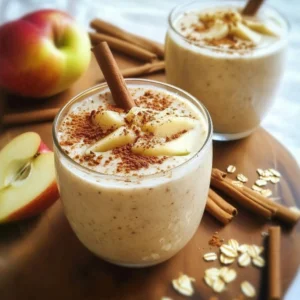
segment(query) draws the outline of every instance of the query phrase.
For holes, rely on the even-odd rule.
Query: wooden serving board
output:
[[[267,299],[267,267],[262,270],[252,266],[240,269],[235,261],[231,267],[237,270],[238,275],[236,280],[228,285],[226,291],[217,296],[203,281],[204,270],[211,267],[221,267],[219,262],[204,262],[202,256],[209,251],[218,251],[218,247],[209,247],[208,242],[214,232],[218,231],[220,236],[226,240],[234,237],[241,243],[263,244],[261,232],[267,230],[269,224],[238,206],[239,213],[232,223],[224,227],[209,215],[205,213],[197,233],[184,249],[169,261],[153,267],[140,269],[123,268],[106,263],[89,252],[78,240],[72,231],[63,213],[61,202],[58,201],[40,217],[22,222],[0,226],[0,298],[4,300],[17,299],[125,299],[158,300],[165,296],[175,299],[186,299],[172,289],[171,280],[177,277],[181,272],[195,278],[195,295],[190,299],[208,299],[212,296],[216,296],[220,299],[233,299],[241,295],[240,283],[246,279],[256,287],[258,294],[257,299]],[[248,138],[239,141],[214,143],[214,166],[224,170],[229,163],[237,166],[237,170],[249,177],[249,186],[257,179],[256,168],[274,168],[280,171],[283,177],[280,183],[271,186],[274,196],[281,202],[288,206],[300,205],[300,187],[298,183],[300,171],[295,161],[284,147],[263,129],[259,129]],[[94,60],[92,60],[89,70],[71,89],[46,101],[33,101],[29,104],[23,100],[2,95],[2,102],[6,102],[6,111],[23,111],[37,109],[44,107],[60,107],[77,93],[95,84],[100,72]],[[295,275],[300,262],[300,223],[295,228],[283,230],[282,247],[282,288],[286,291]],[[52,145],[51,122],[3,129],[0,135],[0,148],[13,137],[23,132],[30,131],[37,131],[48,145]],[[116,55],[120,68],[137,65],[138,63],[124,56]],[[146,77],[165,82],[164,73],[151,75]]]

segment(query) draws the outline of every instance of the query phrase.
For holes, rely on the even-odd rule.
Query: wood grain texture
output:
[[[157,266],[144,269],[131,269],[118,267],[105,262],[91,254],[76,238],[64,216],[61,201],[57,202],[40,217],[18,223],[0,226],[0,298],[5,300],[26,299],[88,299],[159,300],[163,295],[174,299],[187,299],[173,290],[170,282],[182,272],[196,278],[195,295],[189,299],[207,299],[215,294],[203,281],[204,269],[220,265],[218,261],[208,263],[203,261],[202,256],[209,251],[217,251],[217,248],[210,248],[207,242],[216,230],[223,239],[235,238],[241,243],[263,244],[261,232],[266,231],[270,224],[244,210],[227,198],[231,202],[239,209],[239,214],[226,228],[206,213],[195,235],[185,248],[170,260]],[[289,206],[300,204],[300,186],[298,182],[300,172],[297,164],[285,148],[263,129],[259,129],[253,135],[243,140],[225,143],[214,142],[214,166],[223,170],[230,164],[237,166],[237,170],[249,177],[249,187],[257,177],[255,168],[274,168],[280,171],[283,177],[280,183],[271,187],[277,200]],[[95,84],[99,71],[94,61],[92,61],[89,71],[69,90],[46,101],[33,103],[25,108],[24,99],[14,99],[5,95],[8,111],[20,111],[61,106],[77,93]],[[284,293],[294,277],[300,262],[300,224],[289,230],[283,228],[281,245],[282,253],[282,289]],[[267,269],[261,270],[252,266],[242,269],[235,262],[231,267],[237,270],[238,276],[218,298],[223,300],[232,299],[241,294],[240,283],[246,279],[256,287],[259,294],[258,299],[267,299]],[[48,145],[52,145],[51,123],[43,123],[5,129],[0,136],[0,148],[13,137],[23,132],[31,130],[39,133]],[[137,63],[118,54],[117,58],[120,68],[137,65]],[[164,81],[164,74],[155,74],[147,77]]]

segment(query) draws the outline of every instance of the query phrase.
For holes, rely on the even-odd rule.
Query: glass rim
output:
[[[91,169],[87,167],[83,166],[75,161],[65,153],[58,141],[57,132],[58,122],[62,119],[62,115],[65,110],[70,108],[77,100],[86,95],[97,91],[102,88],[108,87],[106,82],[93,86],[81,92],[73,97],[60,109],[55,118],[53,122],[52,128],[52,132],[53,140],[54,145],[60,154],[74,167],[78,169],[83,172],[100,177],[113,179],[121,181],[140,181],[146,179],[160,177],[167,173],[171,171],[176,170],[182,167],[188,163],[193,160],[208,147],[208,145],[212,140],[213,130],[213,126],[211,117],[208,111],[201,101],[187,92],[179,88],[172,85],[154,80],[138,78],[128,78],[124,81],[128,83],[141,82],[146,82],[146,83],[158,85],[162,87],[167,87],[174,91],[180,91],[187,100],[196,102],[192,104],[194,104],[197,108],[203,114],[206,119],[208,131],[206,138],[203,144],[198,151],[194,153],[194,155],[187,160],[180,164],[170,169],[152,174],[140,175],[132,175],[128,176],[111,174],[102,173]],[[197,107],[198,103],[199,107]]]
[[[214,2],[217,2],[221,4],[225,4],[229,2],[238,2],[243,3],[242,1],[236,0],[221,0],[223,1],[217,0],[212,1],[210,0],[193,0],[193,1],[182,3],[173,7],[169,14],[168,19],[169,28],[171,28],[173,32],[183,40],[189,44],[190,44],[201,49],[205,49],[214,50],[221,52],[228,53],[245,53],[249,51],[250,50],[244,49],[223,49],[216,46],[206,45],[198,45],[196,44],[192,41],[183,36],[175,27],[172,18],[175,13],[182,8],[196,3],[200,3],[205,4],[205,3],[210,4]],[[271,5],[264,3],[261,9],[267,8],[270,9],[278,14],[285,24],[286,26],[286,33],[288,36],[288,34],[290,30],[290,24],[288,20],[284,15]],[[263,46],[257,47],[253,50],[258,50],[267,48],[270,45],[265,45]],[[278,40],[271,44],[273,45],[278,43],[283,39],[278,39]]]

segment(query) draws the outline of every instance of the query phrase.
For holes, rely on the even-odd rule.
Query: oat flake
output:
[[[241,289],[245,296],[252,298],[253,297],[257,294],[256,293],[255,289],[253,285],[247,281],[245,281],[241,283]]]
[[[203,257],[205,261],[215,261],[217,258],[217,254],[213,252],[211,252],[204,254]]]
[[[229,165],[227,168],[227,173],[234,173],[236,171],[236,167],[232,165]]]
[[[215,292],[220,293],[225,289],[225,283],[222,279],[218,278],[214,281],[214,282],[212,287]]]
[[[238,241],[234,239],[229,239],[228,241],[228,245],[230,245],[234,250],[238,251],[239,245]]]
[[[258,256],[254,258],[253,257],[252,263],[256,266],[261,268],[265,266],[265,262],[264,258],[260,257],[262,256]]]
[[[227,265],[232,264],[234,262],[235,258],[231,257],[228,257],[222,253],[221,252],[220,259],[221,263]]]
[[[238,262],[239,266],[244,267],[245,267],[249,266],[251,262],[251,258],[247,252],[246,252],[242,254],[241,254],[238,259]]]
[[[195,281],[195,279],[183,274],[177,279],[172,280],[172,284],[174,289],[181,294],[187,296],[192,296],[194,293],[194,289],[192,285],[192,281]]]
[[[248,180],[248,178],[244,175],[240,173],[237,175],[238,182],[239,181],[243,183],[246,183]]]
[[[221,254],[222,252],[225,256],[233,258],[237,257],[238,255],[237,251],[229,245],[225,244],[223,244],[220,248]]]
[[[259,187],[267,185],[267,181],[266,181],[262,179],[259,179],[255,181],[255,184]]]

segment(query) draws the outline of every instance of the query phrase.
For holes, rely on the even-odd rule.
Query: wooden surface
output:
[[[208,299],[215,294],[203,283],[204,270],[214,266],[220,267],[219,262],[203,262],[202,255],[209,251],[218,251],[218,248],[210,248],[207,242],[216,230],[223,239],[235,238],[241,243],[264,244],[261,234],[271,223],[267,224],[252,214],[240,209],[238,215],[233,222],[224,228],[206,212],[196,234],[186,247],[170,260],[157,266],[143,269],[132,269],[118,267],[105,262],[91,254],[78,240],[69,226],[63,213],[61,204],[59,200],[40,217],[14,224],[0,225],[0,299],[110,299],[149,299],[158,300],[165,295],[174,299],[186,299],[174,291],[170,282],[182,272],[195,278],[195,295],[189,299]],[[284,147],[263,129],[259,129],[250,137],[239,141],[223,143],[214,143],[214,166],[224,170],[228,164],[236,164],[238,171],[249,177],[249,186],[256,178],[256,168],[274,168],[280,171],[283,177],[280,183],[272,186],[273,193],[277,200],[289,206],[300,205],[300,186],[298,182],[300,172],[297,164]],[[32,100],[30,105],[23,99],[1,95],[7,104],[7,111],[22,111],[45,107],[57,107],[68,101],[75,94],[95,84],[99,71],[93,60],[89,70],[70,90],[45,101]],[[292,229],[283,229],[282,250],[282,266],[283,290],[286,291],[297,271],[300,261],[300,224]],[[238,275],[236,280],[228,285],[226,290],[217,299],[232,299],[241,295],[240,284],[244,279],[254,284],[259,294],[258,299],[267,299],[266,294],[267,289],[266,268],[262,270],[252,266],[242,269],[235,262],[230,266],[237,270]],[[48,145],[52,145],[51,122],[4,129],[0,135],[0,148],[13,137],[29,130],[38,132]],[[118,54],[118,61],[121,68],[131,66],[137,63]],[[164,74],[156,74],[147,77],[154,79],[164,81]]]

